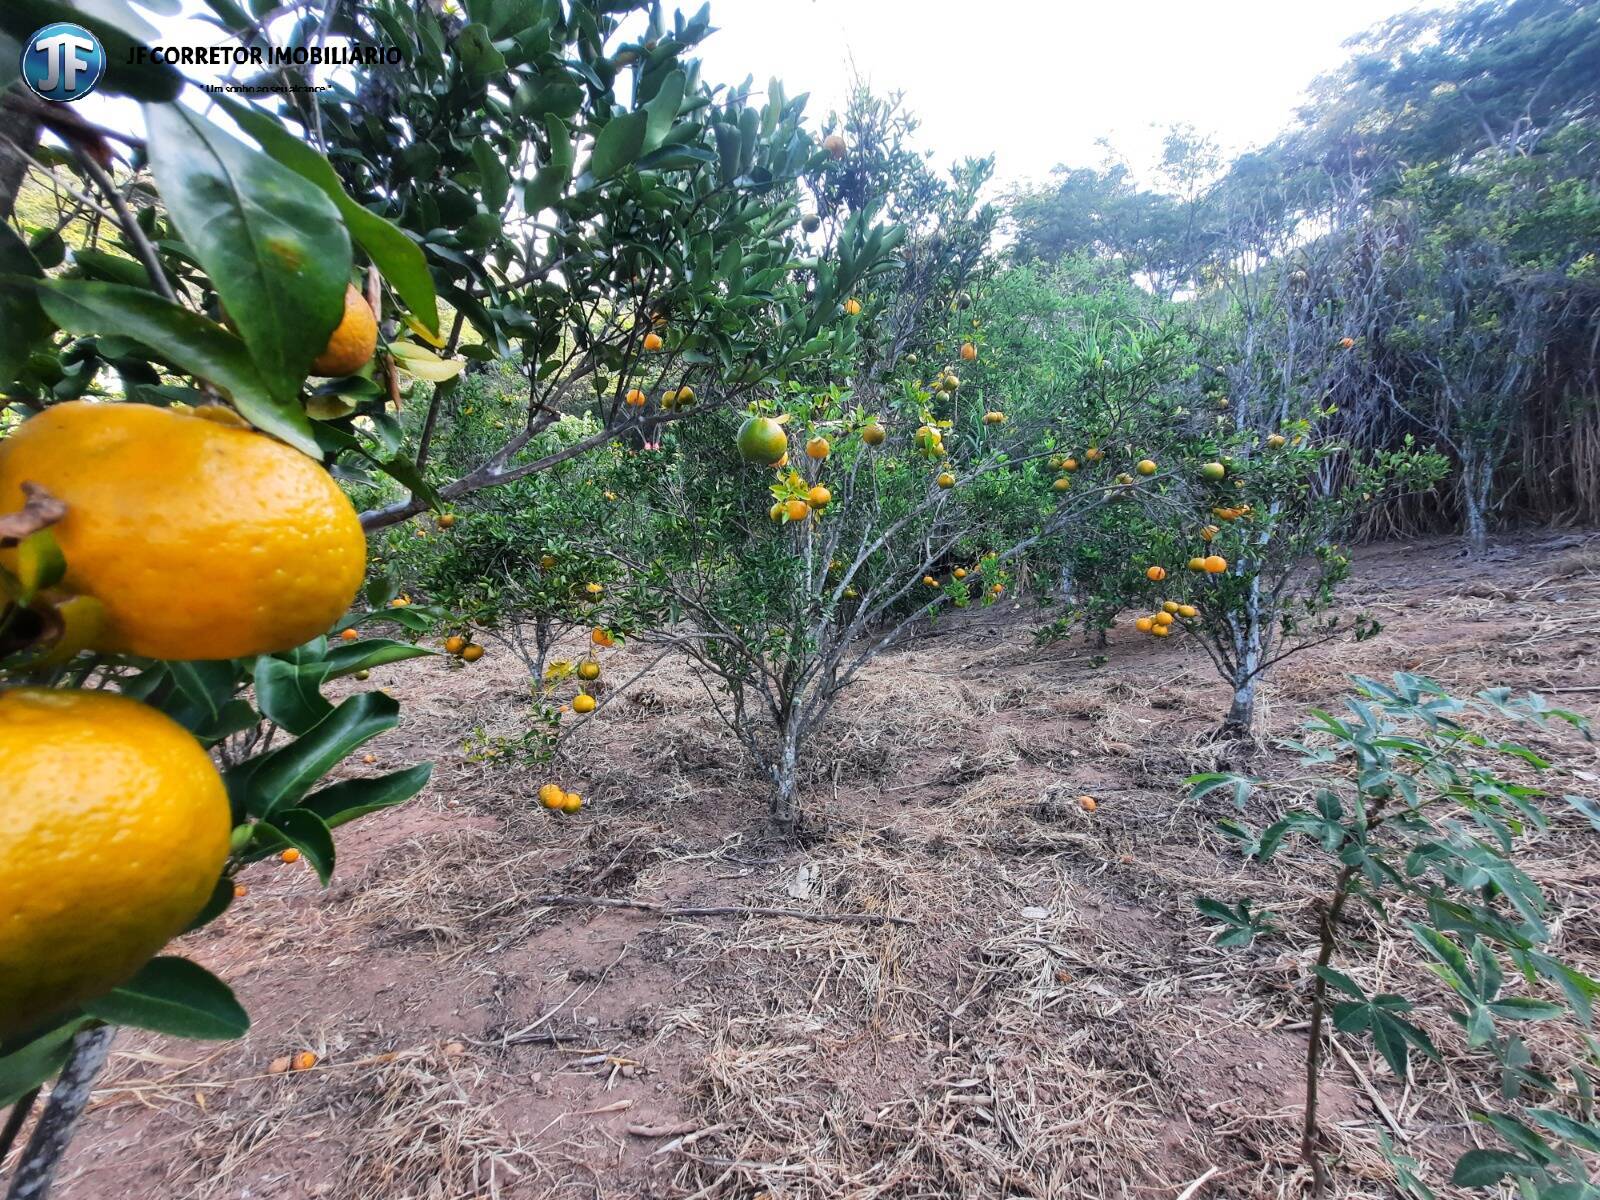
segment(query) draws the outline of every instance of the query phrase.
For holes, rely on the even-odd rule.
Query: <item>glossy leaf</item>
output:
[[[425,787],[431,776],[433,763],[422,763],[400,771],[376,777],[344,780],[316,792],[302,804],[302,808],[314,813],[324,821],[328,827],[334,828],[372,812],[395,806],[411,798]]]
[[[134,1027],[178,1037],[217,1040],[241,1037],[249,1028],[249,1017],[226,984],[197,964],[181,957],[163,956],[149,961],[130,982],[82,1006],[87,1013],[109,1023]]]
[[[318,724],[296,740],[231,769],[225,777],[230,796],[243,811],[265,820],[277,811],[297,805],[332,767],[363,743],[398,724],[399,704],[382,693],[372,692],[347,698]]]
[[[177,369],[217,386],[252,425],[315,457],[322,455],[309,424],[296,399],[283,402],[272,396],[243,341],[219,325],[147,291],[119,285],[57,278],[39,286],[40,304],[61,327],[77,335],[114,334],[134,339]]]
[[[295,400],[312,363],[341,318],[351,265],[350,237],[336,207],[323,190],[269,156],[233,138],[181,104],[145,106],[150,164],[172,221],[207,274],[245,342],[270,395],[284,406]]]
[[[395,225],[363,207],[347,194],[331,164],[309,144],[289,132],[267,114],[224,96],[218,98],[232,117],[273,158],[320,188],[335,203],[350,233],[411,311],[432,333],[440,330],[435,288],[422,249]]]

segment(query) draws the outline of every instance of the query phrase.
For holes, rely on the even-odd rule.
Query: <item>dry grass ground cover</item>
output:
[[[122,1033],[58,1194],[69,1200],[127,1197],[596,1198],[1250,1197],[1299,1194],[1297,1143],[1311,903],[1327,884],[1290,853],[1264,868],[1246,865],[1212,826],[1223,808],[1188,800],[1181,780],[1241,751],[1207,740],[1226,704],[1199,652],[1114,630],[1103,667],[1079,642],[1034,646],[1035,611],[1008,605],[941,625],[879,661],[840,708],[807,775],[808,832],[798,844],[763,839],[761,787],[683,666],[662,664],[568,742],[558,778],[592,802],[579,817],[551,818],[532,795],[553,773],[469,762],[460,745],[470,727],[515,734],[525,687],[505,655],[460,670],[430,659],[379,672],[406,704],[407,723],[380,745],[373,772],[436,757],[435,783],[400,816],[344,838],[336,886],[324,895],[304,868],[261,863],[247,872],[248,897],[185,948],[236,985],[263,1033],[214,1047]],[[1339,693],[1346,673],[1416,669],[1462,692],[1497,683],[1545,691],[1590,715],[1600,697],[1600,538],[1536,538],[1472,566],[1444,542],[1367,549],[1350,598],[1385,623],[1376,640],[1321,649],[1284,665],[1265,688],[1264,724],[1280,736]],[[1339,1195],[1390,1195],[1379,1135],[1386,1131],[1445,1196],[1448,1162],[1476,1136],[1464,1115],[1495,1082],[1421,1063],[1401,1086],[1361,1043],[1341,1037],[1331,1055],[1324,1100]],[[1575,818],[1540,836],[1531,861],[1557,907],[1561,953],[1600,974],[1600,860],[1593,831]],[[1293,933],[1242,952],[1217,950],[1192,905],[1196,894],[1252,897],[1275,908]],[[1364,985],[1437,996],[1376,933],[1358,975]],[[1592,751],[1571,740],[1556,753],[1590,794],[1600,767]],[[1465,1062],[1455,1028],[1437,1007],[1422,1017],[1448,1057]],[[867,921],[673,911],[756,907]],[[1529,1044],[1553,1062],[1575,1050],[1534,1026]],[[274,1072],[274,1060],[306,1048],[320,1056],[312,1070]],[[549,903],[576,894],[667,910]],[[1249,763],[1270,772],[1276,750]]]

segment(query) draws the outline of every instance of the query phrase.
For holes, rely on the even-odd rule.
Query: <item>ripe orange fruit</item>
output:
[[[1004,585],[995,582],[990,589],[990,594],[996,597],[998,597],[1003,594],[1005,590]]]
[[[1179,609],[1178,603],[1174,601],[1168,600],[1163,602],[1162,609],[1165,614],[1176,614]]]
[[[1098,807],[1097,802],[1092,796],[1086,795],[1082,795],[1078,797],[1078,804],[1087,812],[1093,813]]]
[[[1003,424],[1006,419],[1005,413],[997,410],[986,411],[983,419],[985,424],[990,425],[996,425]]]
[[[952,573],[954,578],[959,579],[964,579],[968,573],[966,569],[961,567],[956,567]]]
[[[659,351],[663,346],[663,340],[656,332],[651,332],[646,334],[643,340],[643,349],[650,352]]]
[[[863,427],[861,433],[862,439],[867,445],[876,446],[882,444],[886,436],[884,428],[876,422],[872,422]]]
[[[1051,484],[1054,491],[1063,492],[1070,489],[1071,483],[1071,479],[1065,476],[1056,478]]]
[[[956,478],[951,472],[942,472],[936,478],[936,482],[939,488],[948,490],[954,486],[956,482]]]
[[[1227,560],[1219,555],[1211,555],[1204,558],[1204,570],[1211,575],[1225,572],[1228,568]]]
[[[539,801],[544,807],[552,810],[560,807],[565,794],[562,788],[554,783],[546,783],[539,788],[537,793]]]
[[[585,692],[579,692],[574,698],[572,703],[573,711],[580,714],[586,714],[592,712],[596,707],[596,701],[595,697]]]
[[[354,374],[371,360],[376,350],[378,329],[374,312],[363,295],[353,286],[347,284],[343,314],[321,354],[312,362],[310,373],[317,376],[338,377]]]
[[[342,641],[351,642],[359,639],[360,635],[356,629],[352,628],[345,628],[339,635]]]
[[[631,407],[643,407],[647,402],[647,396],[642,390],[635,388],[629,390],[626,394],[624,398],[626,404]]]
[[[308,1070],[317,1065],[319,1060],[317,1055],[310,1051],[301,1051],[294,1055],[291,1064],[292,1069],[298,1071]]]
[[[1068,457],[1061,463],[1061,468],[1068,472],[1074,472],[1080,467],[1077,458]]]
[[[468,644],[464,636],[458,635],[451,635],[444,640],[443,647],[450,655],[458,655],[462,653]]]
[[[1085,452],[1084,458],[1090,462],[1095,462],[1100,460],[1104,453],[1096,447],[1090,446]]]
[[[248,657],[291,649],[325,632],[347,609],[365,578],[366,540],[351,502],[319,463],[277,440],[241,427],[144,404],[74,401],[52,406],[0,440],[0,514],[23,507],[22,481],[38,483],[68,506],[68,514],[51,529],[68,563],[63,590],[99,600],[106,618],[92,648],[170,660],[197,660]],[[0,551],[0,566],[15,568],[15,551]]]
[[[795,498],[786,502],[785,511],[791,522],[803,521],[810,513],[810,506],[806,500]]]
[[[1171,634],[1170,622],[1167,624],[1154,624],[1151,631],[1154,636],[1165,637]]]
[[[925,575],[922,580],[923,584],[930,587],[938,587],[939,584],[936,578],[930,575]]]
[[[833,159],[842,159],[848,150],[844,138],[838,134],[830,134],[823,140],[823,147]]]
[[[821,509],[831,503],[832,497],[830,490],[826,487],[819,484],[809,490],[807,500],[812,509]]]
[[[1173,613],[1164,610],[1153,614],[1151,619],[1153,626],[1158,628],[1169,626],[1173,623]]]
[[[236,883],[233,890],[234,898],[239,899],[244,898],[248,893],[248,887],[240,883]]]
[[[1143,459],[1137,464],[1136,469],[1139,474],[1143,476],[1150,476],[1156,473],[1158,466],[1153,460],[1147,459]]]
[[[1345,350],[1349,350],[1353,348],[1355,344],[1354,338],[1349,337],[1343,337],[1338,344],[1340,349]]]
[[[1178,606],[1178,615],[1186,619],[1192,619],[1198,617],[1198,610],[1194,605],[1188,604],[1182,604]]]
[[[457,519],[455,515],[450,513],[440,514],[436,519],[436,526],[440,529],[449,529],[455,524]]]
[[[615,645],[615,640],[604,628],[596,626],[591,630],[591,642],[597,646],[608,648]]]
[[[583,805],[582,797],[578,793],[570,792],[564,795],[561,808],[567,813],[575,813],[580,811]]]
[[[752,415],[745,420],[739,429],[736,440],[739,452],[746,461],[767,465],[775,463],[787,453],[787,435],[782,425],[772,418]]]
[[[1203,557],[1196,556],[1189,559],[1187,565],[1189,570],[1199,572],[1205,570],[1205,561]]]
[[[805,447],[807,456],[814,460],[825,460],[829,455],[831,447],[829,442],[825,437],[817,436],[808,440]]]
[[[0,793],[0,1041],[21,1034],[68,1007],[120,985],[190,923],[212,894],[227,856],[232,823],[223,783],[209,756],[189,732],[157,710],[110,692],[16,688],[0,693]]]
[[[292,864],[300,860],[301,852],[297,849],[293,847],[283,850],[279,856],[282,862],[288,864]]]
[[[844,303],[843,309],[846,315],[851,316],[858,316],[862,310],[862,306],[858,300],[851,298]]]
[[[601,671],[600,665],[596,661],[589,660],[578,664],[577,673],[580,679],[587,681],[592,681],[600,677]]]
[[[1160,582],[1165,579],[1167,573],[1164,567],[1158,566],[1151,566],[1145,572],[1147,579],[1156,582]]]
[[[977,355],[977,348],[972,342],[966,342],[961,346],[960,353],[960,357],[965,361],[972,361],[976,359]]]
[[[1140,632],[1146,633],[1151,632],[1154,624],[1152,618],[1148,617],[1141,617],[1134,620],[1135,628]]]
[[[485,648],[475,643],[469,643],[462,649],[460,657],[464,662],[471,663],[478,661],[485,655]]]

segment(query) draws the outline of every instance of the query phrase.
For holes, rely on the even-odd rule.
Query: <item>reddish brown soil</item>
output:
[[[802,1197],[1173,1196],[1216,1167],[1196,1196],[1296,1195],[1308,908],[1321,880],[1292,860],[1273,874],[1245,866],[1212,827],[1222,810],[1188,801],[1181,780],[1229,752],[1205,740],[1223,708],[1223,691],[1198,648],[1114,630],[1103,666],[1076,641],[1036,648],[1030,634],[1049,614],[1015,604],[937,627],[879,661],[844,702],[809,766],[807,836],[784,844],[762,834],[763,791],[684,667],[663,663],[569,741],[558,777],[592,802],[580,817],[550,818],[532,799],[548,772],[469,762],[461,742],[474,727],[516,734],[527,692],[509,655],[466,668],[430,659],[376,673],[405,704],[405,725],[377,745],[373,773],[430,757],[439,763],[431,787],[403,809],[342,831],[336,881],[324,892],[305,868],[260,863],[245,874],[249,896],[182,948],[231,981],[256,1021],[245,1040],[211,1046],[123,1033],[56,1194],[64,1200],[135,1198]],[[1471,564],[1448,542],[1369,547],[1347,598],[1385,623],[1378,639],[1317,650],[1284,664],[1263,691],[1263,726],[1287,734],[1311,705],[1334,702],[1347,673],[1417,669],[1463,691],[1498,683],[1555,690],[1552,699],[1593,714],[1600,638],[1600,537],[1532,537]],[[1430,1066],[1402,1089],[1356,1040],[1343,1043],[1370,1086],[1336,1056],[1324,1087],[1339,1195],[1383,1195],[1392,1174],[1378,1152],[1379,1094],[1441,1195],[1451,1154],[1471,1143],[1459,1087]],[[1542,880],[1568,912],[1565,952],[1600,962],[1597,855],[1554,831]],[[540,904],[544,893],[574,893],[687,906],[747,905],[903,916],[913,924],[875,926],[736,916],[691,917]],[[1192,907],[1195,894],[1265,897],[1301,931],[1287,942],[1219,951]],[[311,1071],[270,1074],[273,1060],[305,1048],[321,1056]],[[1594,777],[1592,751],[1551,741],[1561,759]],[[710,1130],[688,1144],[634,1130]],[[624,676],[632,650],[608,661],[608,679]],[[1074,802],[1081,792],[1100,800],[1092,817]]]

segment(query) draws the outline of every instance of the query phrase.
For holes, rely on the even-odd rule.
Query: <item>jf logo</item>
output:
[[[97,37],[82,26],[68,22],[56,22],[40,28],[24,44],[21,60],[21,74],[28,87],[42,99],[60,102],[76,101],[92,92],[102,78],[106,65],[106,52]]]

